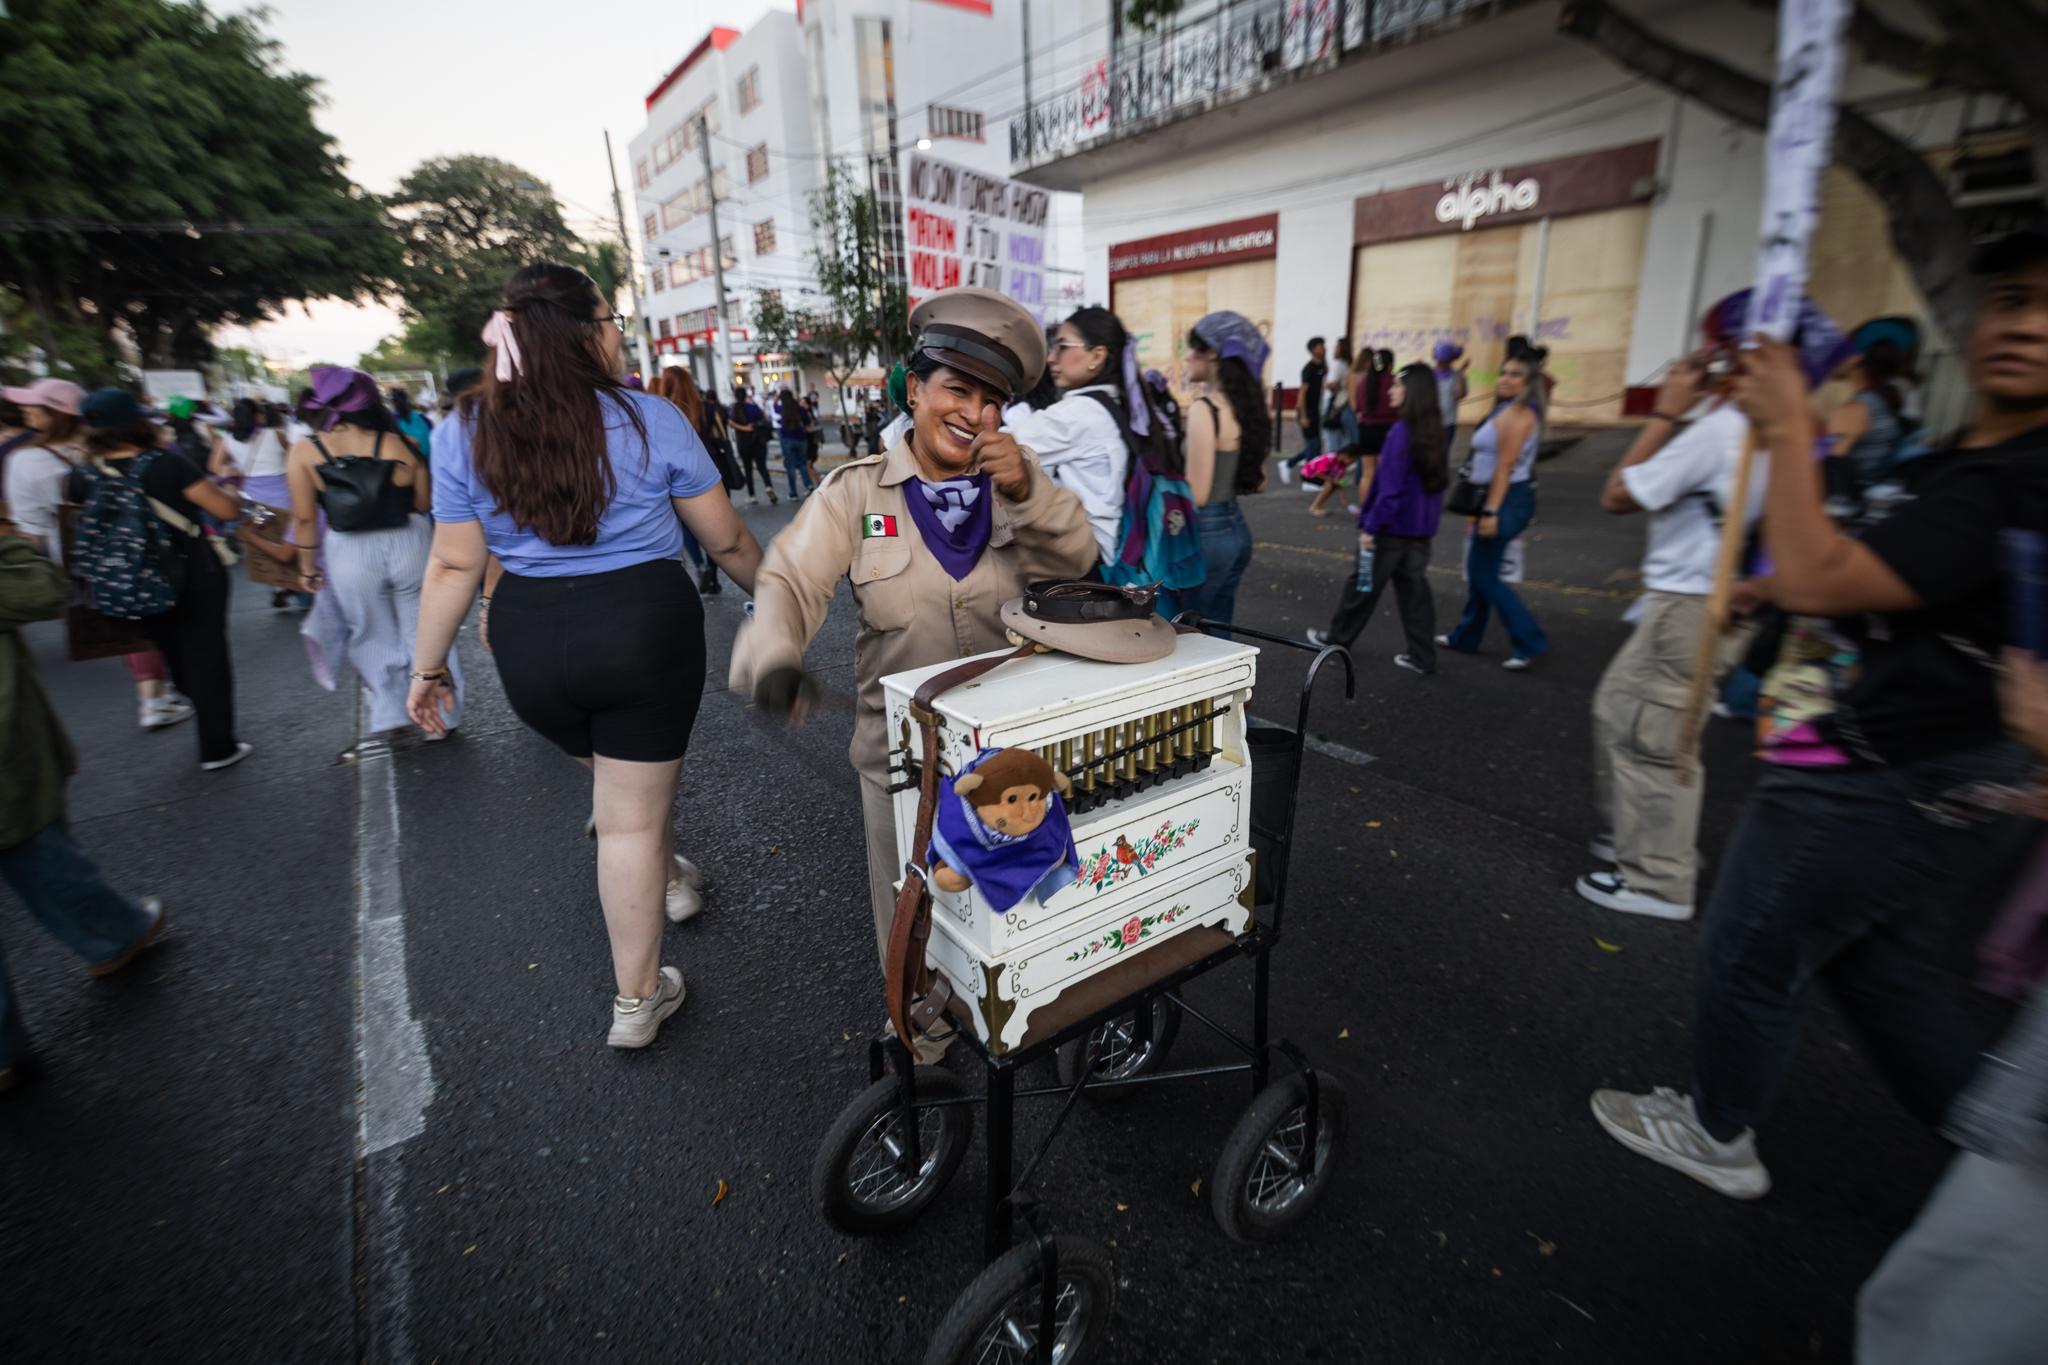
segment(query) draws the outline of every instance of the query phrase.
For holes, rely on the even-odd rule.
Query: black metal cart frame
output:
[[[1320,1084],[1302,1049],[1270,1034],[1271,954],[1282,938],[1293,838],[1292,799],[1284,828],[1263,827],[1254,801],[1250,819],[1253,838],[1263,840],[1272,864],[1271,901],[1254,905],[1251,927],[1231,943],[1046,1038],[996,1057],[970,1029],[954,1030],[983,1060],[988,1079],[984,1095],[919,1096],[914,1059],[903,1043],[893,1037],[875,1039],[869,1046],[869,1083],[877,1083],[893,1070],[900,1112],[913,1114],[949,1106],[987,1106],[983,1260],[990,1265],[1012,1248],[1017,1217],[1025,1218],[1039,1251],[1040,1316],[1034,1358],[1050,1361],[1054,1334],[1054,1291],[1059,1281],[1057,1253],[1026,1187],[1085,1089],[1135,1086],[1249,1073],[1254,1096],[1267,1088],[1276,1058],[1302,1076],[1306,1087],[1304,1147],[1313,1174],[1321,1174]],[[1018,1088],[1018,1071],[1113,1022],[1135,1013],[1137,1045],[1151,1044],[1155,1002],[1163,999],[1231,1045],[1245,1060],[1116,1078],[1094,1077],[1092,1052],[1084,1056],[1074,1083]],[[1253,963],[1252,1028],[1248,1039],[1188,1003],[1180,992],[1188,982],[1242,956]],[[1335,646],[1319,647],[1243,626],[1226,627],[1184,614],[1177,622],[1315,654],[1299,691],[1291,751],[1297,790],[1311,704],[1320,673],[1334,658],[1343,664],[1346,700],[1355,696],[1355,675],[1349,653]],[[1065,1099],[1056,1120],[1013,1180],[1015,1102],[1058,1097]],[[900,1172],[915,1177],[925,1163],[917,1120],[900,1124],[905,1146],[896,1159]]]

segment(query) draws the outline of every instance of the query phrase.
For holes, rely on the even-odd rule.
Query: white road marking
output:
[[[360,1011],[358,1046],[361,1087],[360,1139],[363,1156],[372,1156],[425,1131],[425,1110],[433,1098],[434,1081],[423,1030],[412,1011],[407,977],[403,893],[399,872],[400,848],[394,761],[385,753],[359,759],[359,823],[357,851]]]
[[[423,1029],[412,1011],[407,974],[400,832],[394,760],[386,744],[372,740],[357,751],[358,823],[355,872],[358,891],[358,1165],[362,1175],[364,1300],[364,1358],[376,1365],[410,1365],[416,1357],[410,1333],[411,1278],[398,1145],[423,1134],[435,1084]]]
[[[1363,767],[1377,761],[1373,755],[1332,742],[1311,734],[1304,739],[1305,748],[1346,763]]]

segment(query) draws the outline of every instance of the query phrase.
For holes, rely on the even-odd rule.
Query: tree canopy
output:
[[[614,301],[625,280],[623,254],[614,242],[582,243],[568,228],[551,186],[515,164],[491,157],[468,155],[428,160],[415,168],[385,202],[405,231],[404,264],[398,275],[407,323],[404,345],[415,354],[448,356],[451,360],[474,361],[482,355],[479,333],[497,303],[507,278],[523,266],[553,259],[589,272],[605,299]]]
[[[110,377],[117,358],[116,336],[126,328],[145,363],[185,366],[208,361],[212,326],[262,321],[294,299],[375,297],[398,267],[398,241],[375,201],[351,183],[329,137],[314,123],[317,83],[284,68],[256,13],[217,17],[200,5],[151,0],[14,0],[0,27],[0,294],[13,294],[36,343],[56,352],[56,366],[89,381]]]

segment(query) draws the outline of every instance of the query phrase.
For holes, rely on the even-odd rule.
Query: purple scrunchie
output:
[[[331,430],[338,422],[342,414],[366,410],[377,405],[382,400],[375,379],[364,371],[352,367],[324,366],[310,370],[312,394],[307,406],[322,412],[321,431]]]

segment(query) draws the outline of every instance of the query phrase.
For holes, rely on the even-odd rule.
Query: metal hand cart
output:
[[[997,1057],[967,1028],[956,1031],[987,1068],[984,1094],[971,1094],[956,1074],[935,1065],[916,1066],[906,1045],[889,1035],[869,1043],[869,1087],[844,1109],[829,1130],[813,1163],[811,1195],[829,1225],[850,1235],[876,1235],[904,1230],[934,1203],[966,1157],[973,1105],[987,1105],[983,1270],[955,1300],[926,1349],[925,1365],[996,1362],[1081,1365],[1098,1357],[1108,1336],[1115,1284],[1106,1250],[1085,1237],[1053,1232],[1028,1183],[1082,1094],[1120,1100],[1143,1084],[1248,1073],[1253,1097],[1224,1143],[1208,1189],[1213,1214],[1227,1236],[1245,1243],[1284,1235],[1303,1219],[1328,1187],[1348,1116],[1344,1090],[1312,1067],[1300,1047],[1269,1034],[1270,954],[1281,938],[1296,798],[1310,704],[1320,672],[1333,657],[1343,664],[1346,699],[1355,694],[1349,653],[1232,625],[1230,634],[1314,653],[1299,694],[1296,728],[1260,724],[1255,729],[1250,822],[1257,858],[1252,928],[1227,944],[1039,1041]],[[1185,983],[1240,957],[1252,962],[1253,996],[1250,1038],[1244,1039],[1182,998]],[[1241,1062],[1164,1070],[1164,1060],[1185,1016],[1209,1028],[1245,1056]],[[1014,1105],[1018,1099],[1063,1099],[1053,1126],[1013,1180]],[[1018,1072],[1048,1054],[1056,1055],[1060,1085],[1018,1088]],[[1213,626],[1184,616],[1180,624]]]

